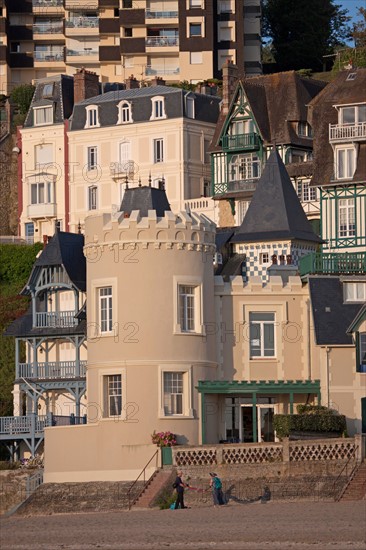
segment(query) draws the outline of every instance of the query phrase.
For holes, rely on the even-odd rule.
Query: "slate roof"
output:
[[[222,269],[216,271],[214,275],[219,275],[223,277],[227,282],[231,276],[242,276],[242,265],[246,258],[246,254],[241,254],[235,253],[230,256],[227,262],[223,265]]]
[[[251,110],[258,126],[265,145],[278,144],[290,144],[307,148],[311,147],[312,140],[298,135],[294,123],[300,121],[307,121],[307,104],[326,86],[326,82],[302,77],[293,71],[252,77],[239,81],[229,109],[229,116],[233,104],[240,87],[242,87],[250,105]],[[220,139],[226,120],[226,116],[220,116],[217,130],[213,139],[210,151],[221,151]]]
[[[142,217],[148,216],[148,210],[155,210],[158,217],[164,217],[164,212],[171,210],[166,194],[165,190],[147,186],[140,186],[142,187],[129,188],[125,190],[120,209],[126,216],[126,214],[130,215],[133,210],[139,210]]]
[[[358,313],[364,304],[351,304],[343,303],[343,292],[342,283],[339,277],[325,276],[309,276],[309,285],[311,304],[315,330],[316,343],[319,345],[352,345],[352,339],[351,335],[347,334],[347,330]]]
[[[334,80],[311,101],[309,105],[309,119],[314,131],[313,154],[314,173],[311,182],[312,186],[334,185],[335,182],[333,178],[334,168],[334,155],[332,147],[329,142],[329,124],[338,124],[338,110],[333,106],[350,104],[365,103],[366,99],[366,68],[358,68],[345,71],[341,71]],[[356,184],[366,182],[366,138],[359,146],[356,170],[352,179],[339,181],[339,184],[355,183]],[[348,80],[348,76],[352,73],[355,73],[356,77],[352,80]]]
[[[284,165],[276,149],[273,149],[267,161],[250,205],[242,223],[231,240],[233,242],[245,242],[272,241],[280,239],[309,241],[319,243],[323,241],[313,232],[311,225],[306,216]]]
[[[70,279],[77,289],[84,292],[86,289],[86,260],[83,253],[84,239],[84,235],[57,231],[48,243],[34,263],[27,285],[32,286],[35,282],[39,274],[40,268],[47,266],[59,265],[63,265]],[[28,294],[27,287],[22,292],[22,294]]]
[[[110,92],[79,102],[74,107],[70,130],[73,131],[84,129],[86,121],[86,106],[91,105],[95,105],[99,106],[99,118],[100,126],[113,126],[117,124],[118,120],[118,111],[117,106],[120,101],[124,99],[130,102],[132,107],[132,117],[134,123],[138,123],[150,121],[152,109],[151,99],[155,96],[163,96],[165,99],[165,112],[168,119],[186,117],[190,120],[187,116],[185,105],[185,98],[187,95],[194,97],[195,103],[194,111],[196,120],[216,124],[219,114],[219,105],[221,100],[219,97],[189,92],[176,87],[162,86],[153,86],[149,87],[127,90],[122,90]],[[160,119],[163,123],[167,119]]]
[[[73,77],[62,74],[37,80],[36,88],[32,100],[24,125],[25,128],[34,127],[33,107],[39,107],[53,105],[54,109],[54,115],[53,124],[58,124],[62,123],[71,116],[73,106],[74,98]],[[45,87],[48,86],[47,91],[49,91],[52,84],[53,84],[52,91],[44,97]]]

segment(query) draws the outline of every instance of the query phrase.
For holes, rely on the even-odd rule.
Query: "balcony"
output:
[[[128,160],[122,163],[118,162],[114,162],[110,163],[110,175],[114,178],[121,178],[132,173],[135,173],[136,168],[133,160]]]
[[[99,17],[79,17],[65,20],[65,33],[67,36],[80,35],[99,35]]]
[[[45,50],[43,51],[39,50],[35,50],[34,53],[34,61],[37,62],[45,63],[54,62],[64,62],[64,49],[62,48],[58,50]]]
[[[42,218],[46,217],[51,218],[56,217],[57,207],[56,203],[43,203],[39,204],[34,204],[28,205],[27,212],[28,217],[32,219]]]
[[[299,269],[300,271],[300,276],[305,276],[310,274],[331,275],[357,275],[365,274],[366,270],[366,253],[362,252],[356,253],[312,253],[300,259]]]
[[[145,75],[147,76],[160,75],[172,75],[179,74],[180,72],[180,68],[178,67],[173,68],[159,67],[151,66],[147,66],[145,70]]]
[[[247,133],[249,134],[228,135],[222,136],[222,147],[224,151],[231,151],[254,150],[258,150],[260,146],[260,140],[258,134],[254,133]]]
[[[85,48],[82,50],[76,50],[66,49],[66,61],[69,63],[94,63],[95,61],[99,61],[99,50],[91,48]]]
[[[179,46],[179,37],[175,36],[150,36],[152,37],[147,37],[145,40],[145,45],[147,48],[164,47],[164,48],[169,47],[175,47]]]
[[[16,379],[24,378],[31,379],[46,379],[55,380],[64,379],[85,378],[86,374],[86,361],[66,361],[58,361],[56,362],[18,363],[16,370]]]
[[[86,416],[76,416],[73,414],[66,416],[53,415],[51,412],[46,415],[41,415],[31,414],[24,416],[18,416],[0,417],[0,440],[13,439],[22,439],[28,436],[43,437],[44,428],[54,426],[77,425],[86,424],[87,420]]]
[[[145,13],[145,18],[148,19],[154,19],[152,20],[161,19],[177,19],[178,17],[178,11],[164,11],[146,10]]]
[[[64,33],[62,21],[54,24],[45,23],[35,24],[33,26],[33,38],[35,38],[34,35],[42,35],[42,39],[44,40],[46,38],[45,35],[49,35],[62,34]]]
[[[76,312],[72,310],[72,311],[46,312],[36,312],[36,322],[35,326],[39,328],[62,328],[73,327],[78,325],[78,320],[75,318]]]
[[[362,141],[366,140],[366,122],[362,122],[355,124],[341,124],[329,125],[329,140],[331,143],[342,142],[349,142]]]
[[[33,10],[33,15],[44,15],[59,14],[63,14],[64,12],[63,4],[63,0],[32,0]]]
[[[65,0],[65,9],[70,10],[97,10],[98,8],[98,0]]]

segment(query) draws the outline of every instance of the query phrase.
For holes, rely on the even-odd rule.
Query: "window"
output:
[[[97,147],[95,146],[91,146],[87,148],[87,169],[89,170],[93,170],[97,169],[98,164],[97,159]]]
[[[189,8],[202,8],[202,0],[189,0]]]
[[[297,194],[300,201],[305,202],[316,201],[317,199],[317,188],[315,187],[311,187],[308,182],[306,183],[302,182],[298,182],[297,185]]]
[[[10,49],[11,53],[20,53],[20,42],[11,42],[10,45]]]
[[[354,174],[355,168],[355,150],[352,146],[347,148],[337,149],[336,152],[336,162],[335,173],[336,179],[343,179],[352,178]]]
[[[263,253],[260,253],[260,264],[264,265],[269,263],[270,262],[269,253],[267,252]]]
[[[105,417],[106,416],[110,417],[115,416],[120,416],[122,412],[122,375],[109,375],[104,377],[104,392],[106,403]]]
[[[359,362],[358,367],[359,371],[364,372],[366,372],[366,332],[360,332],[358,336],[358,342],[359,346],[358,353]]]
[[[99,309],[100,333],[108,333],[112,332],[112,322],[113,324],[112,315],[112,286],[107,287],[99,288],[98,292],[99,294]]]
[[[45,84],[43,88],[42,95],[42,97],[46,98],[48,97],[52,97],[53,94],[54,84],[52,83],[48,84]]]
[[[203,62],[203,53],[201,52],[190,52],[190,64],[202,64]]]
[[[299,123],[298,121],[298,135],[302,137],[312,137],[312,129],[309,123],[304,121],[300,121]]]
[[[32,239],[34,236],[34,223],[25,223],[25,235],[26,239],[28,239],[32,240]]]
[[[118,104],[118,124],[124,124],[131,123],[133,122],[132,118],[131,105],[128,101],[123,101]]]
[[[157,97],[152,99],[152,113],[150,119],[150,120],[166,118],[165,110],[164,99],[163,97]]]
[[[212,193],[211,192],[211,181],[208,179],[204,179],[203,182],[203,193],[202,193],[204,197],[210,197]]]
[[[364,105],[352,106],[344,107],[340,109],[340,123],[344,125],[352,125],[364,122],[366,122],[366,104],[362,104]]]
[[[194,97],[192,96],[186,96],[186,113],[188,118],[194,119],[195,117],[195,104]]]
[[[133,31],[131,27],[125,27],[124,30],[124,37],[132,37],[133,35]]]
[[[196,287],[187,285],[179,285],[179,321],[182,332],[195,332],[196,327],[195,324],[195,301]]]
[[[339,217],[338,226],[338,231],[339,237],[347,237],[354,236],[356,227],[355,224],[355,204],[354,199],[340,199],[338,203],[338,219]]]
[[[189,36],[192,37],[201,37],[202,35],[202,24],[200,23],[190,23],[189,26]]]
[[[243,221],[244,218],[249,207],[250,201],[240,200],[239,200],[235,202],[235,224],[239,226]]]
[[[31,204],[47,204],[52,202],[52,190],[53,184],[49,181],[40,181],[42,182],[31,183]]]
[[[89,186],[88,189],[88,210],[96,210],[97,208],[97,187],[95,186]]]
[[[164,396],[164,415],[183,415],[183,372],[163,372]]]
[[[274,327],[275,315],[274,313],[257,312],[259,313],[249,312],[250,334],[250,358],[256,358],[275,357]]]
[[[253,154],[247,155],[234,155],[231,159],[229,165],[229,181],[235,181],[244,180],[255,179],[260,177],[261,170],[259,158]]]
[[[153,139],[153,145],[154,163],[160,163],[164,161],[164,142],[163,138]]]
[[[99,127],[98,110],[96,106],[87,106],[86,109],[86,123],[85,127],[87,128],[94,127]]]
[[[50,107],[42,107],[34,108],[34,125],[37,126],[41,125],[52,124],[53,122],[53,110],[52,106],[48,106]]]
[[[255,129],[254,124],[252,119],[244,119],[240,120],[233,120],[230,126],[229,131],[230,135],[240,135],[254,133]]]
[[[133,0],[122,0],[122,8],[124,9],[128,8],[132,8],[133,7],[132,3],[133,5]]]
[[[350,282],[348,283],[344,283],[344,298],[346,302],[360,302],[362,303],[366,301],[366,282]]]

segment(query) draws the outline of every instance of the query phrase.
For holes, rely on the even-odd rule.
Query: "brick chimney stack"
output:
[[[74,103],[77,103],[86,99],[96,96],[100,94],[99,82],[99,78],[97,74],[93,72],[89,71],[84,68],[79,69],[74,76]]]
[[[126,79],[126,90],[135,89],[139,88],[139,81],[135,78],[133,74]]]
[[[166,85],[166,81],[161,77],[157,76],[151,80],[151,86],[164,86]]]
[[[222,67],[223,83],[223,92],[222,110],[223,114],[227,114],[229,108],[230,102],[233,96],[234,91],[238,81],[238,67],[228,60]]]

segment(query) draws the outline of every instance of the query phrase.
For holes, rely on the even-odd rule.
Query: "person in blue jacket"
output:
[[[216,473],[211,473],[209,474],[211,477],[210,482],[210,486],[212,490],[213,499],[214,503],[214,506],[223,505],[224,501],[222,489],[222,483],[220,479],[217,475]]]

